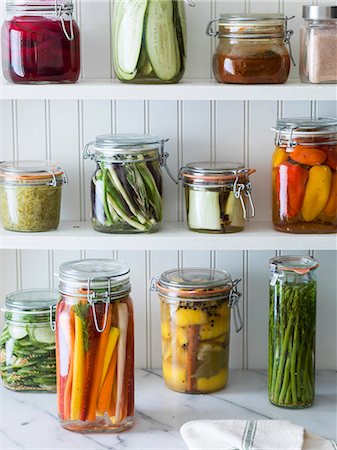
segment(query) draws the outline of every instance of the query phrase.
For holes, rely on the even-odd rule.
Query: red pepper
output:
[[[305,192],[305,188],[308,177],[308,171],[301,166],[288,162],[284,162],[279,166],[276,178],[277,194],[279,209],[279,214],[280,218],[295,218],[300,211],[303,201]]]
[[[325,149],[327,156],[326,164],[333,170],[337,170],[337,147],[336,145],[334,146],[328,146],[326,150]]]

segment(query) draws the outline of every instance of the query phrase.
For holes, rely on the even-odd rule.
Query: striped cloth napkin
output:
[[[304,428],[287,421],[271,420],[260,420],[256,421],[240,420],[197,420],[185,423],[180,430],[182,437],[190,450],[337,450],[337,446],[335,442],[319,437],[305,431]]]

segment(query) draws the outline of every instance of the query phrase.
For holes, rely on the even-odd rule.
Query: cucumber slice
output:
[[[128,80],[133,79],[137,72],[137,65],[141,49],[144,18],[147,5],[147,0],[124,0],[115,2],[115,7],[113,25],[114,64],[116,74],[120,79]]]
[[[29,332],[29,334],[33,342],[35,342],[39,344],[53,344],[55,341],[55,333],[47,326],[45,327],[30,327]]]
[[[172,1],[163,0],[149,0],[147,15],[146,32],[146,42],[147,50],[151,64],[158,78],[164,81],[169,81],[173,79],[180,67],[180,58],[177,52],[177,39],[175,31],[173,16],[173,6]]]
[[[25,327],[12,325],[8,325],[8,330],[10,335],[13,339],[18,340],[22,339],[28,335],[27,331]]]

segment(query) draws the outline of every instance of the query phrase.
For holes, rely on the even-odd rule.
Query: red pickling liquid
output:
[[[38,16],[20,16],[4,23],[2,31],[3,72],[6,79],[15,83],[41,83],[45,82],[64,83],[73,83],[78,80],[80,69],[80,37],[79,28],[73,19],[74,39],[69,41],[63,31],[61,21],[55,18],[49,18]],[[65,19],[65,26],[70,36],[70,22]]]

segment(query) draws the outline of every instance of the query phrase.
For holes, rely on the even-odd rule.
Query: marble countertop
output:
[[[14,449],[49,450],[62,449],[67,450],[80,449],[115,450],[126,449],[135,450],[168,449],[172,450],[187,449],[179,433],[180,426],[187,421],[197,419],[286,419],[303,426],[310,431],[330,439],[337,440],[336,372],[330,371],[317,372],[315,404],[309,408],[301,410],[291,410],[275,407],[267,401],[267,375],[265,371],[251,371],[231,370],[230,381],[226,389],[211,395],[188,395],[173,392],[166,388],[159,370],[136,370],[136,419],[132,430],[119,434],[82,434],[66,431],[60,427],[56,412],[56,394],[14,393],[2,387],[1,392],[1,414],[0,421],[1,429],[0,448],[4,450]]]

